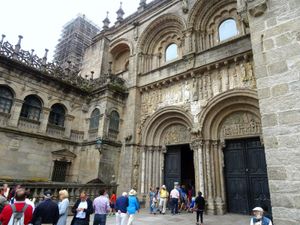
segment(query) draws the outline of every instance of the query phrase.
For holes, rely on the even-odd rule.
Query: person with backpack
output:
[[[5,206],[0,215],[0,220],[2,223],[2,225],[28,225],[30,222],[32,218],[32,214],[33,210],[31,206],[26,204],[25,201],[25,190],[21,188],[20,189],[16,189],[14,199],[15,199],[14,204]]]
[[[198,225],[199,223],[199,216],[200,218],[201,225],[203,225],[203,214],[205,207],[205,199],[203,197],[201,192],[199,190],[198,195],[195,200],[195,204],[196,218],[196,224]]]
[[[31,223],[34,225],[47,224],[51,224],[55,225],[58,221],[59,217],[59,209],[57,204],[53,201],[52,200],[52,192],[49,190],[48,190],[44,192],[44,201],[39,204],[35,209],[33,215]]]
[[[252,210],[254,217],[252,217],[250,221],[250,225],[272,225],[272,221],[263,215],[264,214],[264,210],[260,207],[256,207]]]

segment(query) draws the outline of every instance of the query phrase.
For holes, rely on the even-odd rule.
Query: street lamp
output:
[[[99,152],[101,155],[102,152],[103,142],[102,138],[98,137],[96,140],[96,148]]]

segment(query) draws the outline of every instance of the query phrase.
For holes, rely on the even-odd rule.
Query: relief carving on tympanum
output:
[[[189,143],[191,139],[191,134],[187,127],[183,125],[179,124],[175,125],[173,125],[169,127],[163,132],[161,140],[162,144],[166,145],[184,143]]]
[[[223,123],[221,127],[221,135],[223,138],[232,137],[249,136],[256,135],[260,135],[262,131],[260,119],[258,117],[251,113],[247,112],[236,112],[227,117]]]

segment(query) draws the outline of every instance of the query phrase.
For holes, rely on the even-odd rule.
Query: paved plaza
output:
[[[196,217],[195,213],[184,213],[173,216],[171,214],[161,215],[150,215],[146,210],[142,210],[136,217],[135,222],[134,220],[134,225],[170,225],[174,224],[183,225],[190,225],[195,224],[195,217]],[[246,216],[233,214],[227,214],[222,216],[210,215],[204,215],[204,225],[246,225],[250,223],[250,216]],[[115,216],[109,216],[106,225],[115,225]],[[93,222],[93,215],[91,218],[90,224],[94,223]],[[71,220],[71,217],[68,218]]]

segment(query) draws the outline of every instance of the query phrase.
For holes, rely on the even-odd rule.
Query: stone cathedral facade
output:
[[[0,47],[1,121],[0,135],[1,172],[0,176],[2,180],[18,179],[39,182],[59,182],[84,184],[98,182],[108,184],[117,183],[119,193],[135,187],[142,199],[151,188],[165,184],[171,189],[175,181],[202,191],[207,201],[207,212],[212,214],[237,213],[248,214],[254,206],[263,205],[268,206],[278,224],[298,224],[300,220],[299,187],[299,109],[300,3],[296,0],[285,1],[265,0],[157,0],[148,4],[142,0],[137,12],[124,19],[122,8],[118,12],[118,21],[109,28],[109,19],[105,18],[103,30],[94,38],[91,46],[86,50],[81,71],[64,70],[46,61],[46,56],[39,60],[20,49],[20,42],[14,47],[2,39]]]

